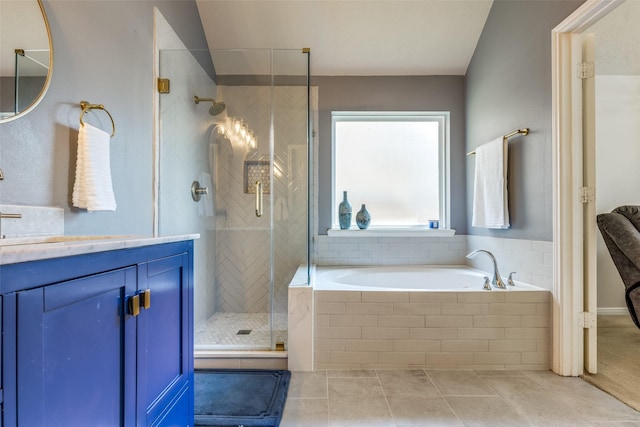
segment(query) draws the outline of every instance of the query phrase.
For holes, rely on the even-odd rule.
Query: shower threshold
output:
[[[196,352],[201,351],[207,352],[214,351],[268,351],[275,350],[272,341],[272,332],[270,326],[270,313],[216,313],[195,328],[194,340]],[[273,342],[284,342],[286,350],[287,338],[287,319],[285,314],[274,314],[273,337]]]
[[[208,319],[195,328],[194,340],[195,344],[194,353],[194,369],[287,369],[288,363],[288,351],[276,351],[271,346],[271,329],[269,325],[270,313],[216,313]],[[276,341],[284,341],[286,350],[287,324],[286,315],[276,314],[274,318],[274,326],[273,335]],[[252,330],[249,334],[238,335],[238,331]]]
[[[194,369],[288,369],[288,352],[276,351],[216,351],[196,350],[194,354]]]

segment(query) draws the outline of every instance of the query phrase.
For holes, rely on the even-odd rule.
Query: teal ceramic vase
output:
[[[352,207],[347,198],[347,191],[343,191],[343,201],[340,203],[338,208],[339,212],[339,223],[340,229],[349,229],[351,225]]]
[[[357,226],[361,229],[366,229],[369,227],[371,220],[371,216],[369,212],[367,210],[365,204],[362,204],[362,206],[360,210],[356,215],[356,222]]]

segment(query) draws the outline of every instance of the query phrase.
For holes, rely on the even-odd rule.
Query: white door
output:
[[[595,72],[594,68],[595,58],[595,34],[590,33],[582,35],[582,64],[581,68],[582,78],[582,107],[583,111],[582,122],[583,150],[583,216],[584,256],[583,260],[584,272],[584,340],[584,370],[595,375],[597,371],[597,241],[596,207],[595,198],[596,177],[595,112]]]

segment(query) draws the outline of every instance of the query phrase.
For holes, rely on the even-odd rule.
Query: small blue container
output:
[[[438,229],[439,227],[439,220],[429,220],[428,223],[429,228],[432,229]]]

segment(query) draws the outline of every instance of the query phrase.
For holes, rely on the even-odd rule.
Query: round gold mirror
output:
[[[50,83],[53,61],[53,53],[51,36],[47,18],[41,0],[0,0],[0,123],[10,121],[25,115],[37,105],[44,95]]]

